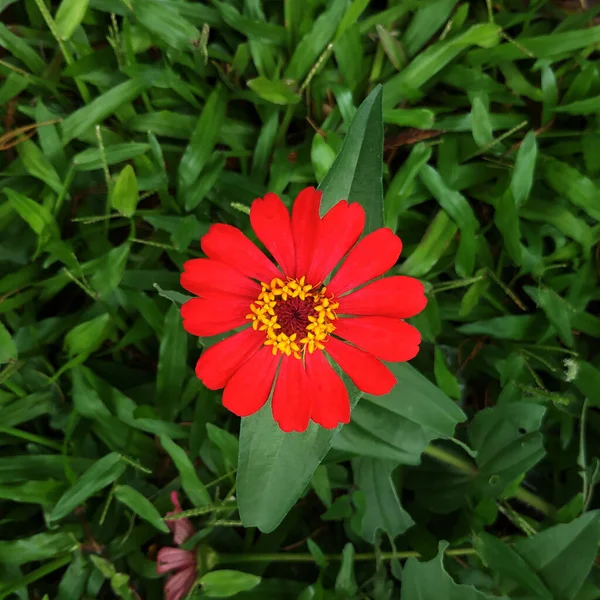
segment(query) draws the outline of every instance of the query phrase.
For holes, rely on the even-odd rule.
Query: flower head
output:
[[[347,389],[329,361],[336,363],[362,392],[377,395],[389,393],[397,379],[381,361],[409,361],[419,352],[420,333],[402,319],[417,315],[426,305],[423,285],[413,277],[397,276],[376,280],[397,262],[403,244],[388,228],[377,229],[358,241],[365,227],[365,211],[359,204],[340,201],[322,218],[319,213],[321,192],[306,187],[296,198],[291,214],[277,195],[270,193],[252,203],[249,219],[256,235],[276,261],[277,266],[239,230],[227,224],[214,224],[200,242],[206,257],[185,262],[181,286],[198,296],[182,305],[181,313],[185,330],[196,336],[210,336],[249,326],[204,351],[196,365],[196,374],[210,390],[223,389],[223,405],[242,418],[260,410],[272,392],[272,415],[283,431],[305,431],[310,420],[330,429],[350,420],[350,407]],[[338,271],[331,273],[344,258]]]
[[[164,547],[159,550],[157,557],[157,574],[171,572],[164,589],[166,600],[180,600],[186,596],[192,588],[197,576],[197,563],[195,551],[171,547]],[[167,525],[173,534],[174,542],[180,547],[197,532],[188,518],[179,519],[167,521]],[[167,513],[167,517],[182,512],[177,493],[173,490],[171,497],[175,510]]]

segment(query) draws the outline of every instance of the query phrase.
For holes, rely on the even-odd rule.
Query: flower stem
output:
[[[477,468],[472,462],[457,455],[437,445],[430,444],[425,448],[424,453],[433,458],[439,461],[450,465],[463,472],[473,476],[477,475]],[[546,516],[551,516],[557,511],[554,506],[520,485],[513,496],[520,501],[534,508]]]
[[[313,555],[309,553],[292,553],[288,554],[278,553],[267,553],[263,554],[255,553],[250,553],[246,554],[219,554],[219,563],[258,562],[315,562]],[[353,560],[358,561],[390,560],[395,559],[421,558],[421,553],[414,551],[399,551],[395,552],[365,553],[356,553]],[[473,547],[463,548],[449,549],[444,552],[448,556],[463,556],[477,554]],[[330,561],[342,561],[342,554],[328,554],[324,557]]]

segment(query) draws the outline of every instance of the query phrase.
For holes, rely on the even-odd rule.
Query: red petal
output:
[[[335,338],[330,338],[326,344],[326,349],[333,359],[361,391],[375,395],[383,395],[389,393],[396,383],[396,378],[390,370],[371,354],[343,342]]]
[[[170,577],[164,587],[165,595],[165,600],[182,600],[189,593],[192,588],[197,576],[197,571],[195,566],[191,566],[181,571]]]
[[[264,333],[256,331],[250,327],[214,345],[203,352],[196,366],[196,375],[209,389],[216,390],[224,387],[232,376],[241,366],[249,358],[263,345],[265,338]]]
[[[347,389],[342,380],[327,360],[323,352],[317,351],[312,354],[306,354],[306,366],[311,387],[313,391],[313,397],[311,417],[314,422],[328,429],[333,429],[340,423],[350,423],[350,404]]]
[[[209,298],[193,298],[181,306],[181,315],[183,319],[183,327],[190,334],[201,337],[220,334],[247,323],[246,316],[249,312],[249,303],[247,299],[217,295]]]
[[[313,187],[308,187],[301,191],[294,202],[292,212],[292,230],[294,243],[296,254],[296,270],[294,275],[299,278],[307,274],[310,267],[320,222],[319,210],[322,193]]]
[[[286,207],[276,194],[268,193],[265,197],[254,200],[250,210],[250,222],[257,236],[273,256],[286,275],[295,272],[295,253],[293,241],[290,216]]]
[[[335,321],[335,335],[341,337],[378,358],[386,361],[395,362],[409,361],[417,355],[421,338],[419,331],[402,320],[383,317],[375,316],[371,317],[341,318]]]
[[[327,287],[329,292],[337,296],[349,291],[387,272],[397,261],[402,249],[402,241],[390,229],[382,228],[367,235],[352,249],[339,269]]]
[[[288,433],[293,431],[304,432],[308,426],[311,414],[312,394],[309,388],[308,377],[302,360],[285,356],[282,361],[272,399],[272,409],[273,417],[282,431]]]
[[[258,280],[268,282],[277,277],[281,277],[282,273],[278,269],[252,241],[238,229],[228,224],[213,224],[206,235],[201,239],[201,246],[203,251],[210,259],[219,261],[233,267],[245,275]]]
[[[393,276],[388,278],[378,280],[369,284],[354,292],[338,299],[340,306],[338,310],[338,314],[377,316],[384,316],[403,319],[411,317],[422,311],[428,302],[424,294],[424,285],[416,279],[406,276]]]
[[[265,346],[249,359],[242,366],[230,379],[225,387],[223,395],[223,405],[232,412],[241,417],[249,416],[262,408],[269,396],[273,383],[277,366],[280,360],[280,355],[273,355],[270,347]]]
[[[261,289],[258,283],[253,281],[236,269],[220,261],[200,258],[190,260],[184,263],[184,272],[181,276],[180,281],[182,287],[194,294],[200,296],[212,295],[216,293],[225,293],[255,300],[258,296]]]
[[[311,266],[307,275],[308,282],[314,285],[324,280],[360,237],[365,225],[365,211],[358,203],[349,204],[344,199],[335,205],[323,218],[320,224]]]

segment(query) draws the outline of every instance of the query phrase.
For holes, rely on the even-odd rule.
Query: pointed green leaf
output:
[[[552,594],[555,600],[574,600],[585,579],[593,566],[600,540],[600,521],[598,511],[592,511],[567,524],[556,525],[530,538],[516,542],[515,549],[526,562],[536,571]]]
[[[93,495],[118,479],[125,470],[126,465],[118,453],[113,452],[105,456],[96,462],[80,477],[76,483],[63,494],[48,517],[49,521],[56,521],[62,519]]]
[[[414,558],[409,559],[406,564],[403,573],[402,600],[509,600],[504,596],[490,596],[469,585],[458,585],[445,570],[443,564],[444,551],[449,543],[441,542],[439,546],[439,553],[437,557],[428,562],[421,562]]]
[[[200,578],[200,583],[204,595],[211,598],[227,598],[239,593],[251,590],[261,582],[261,577],[251,574],[243,572],[230,570],[219,570],[207,573]]]
[[[195,467],[184,450],[163,433],[160,437],[161,444],[165,450],[171,457],[180,475],[182,486],[189,498],[195,506],[201,506],[211,504],[212,500],[206,488],[197,475]]]
[[[143,519],[149,522],[160,531],[167,534],[170,530],[158,511],[150,501],[138,491],[131,487],[126,485],[120,485],[115,488],[115,497]]]
[[[62,40],[68,40],[72,35],[84,19],[89,4],[89,0],[62,0],[55,17],[55,24],[58,35]]]
[[[127,165],[120,173],[110,195],[110,199],[112,207],[124,216],[129,217],[133,216],[138,202],[138,186],[136,176],[132,165]]]
[[[352,464],[355,482],[361,492],[365,495],[366,503],[366,510],[362,520],[362,536],[370,543],[375,543],[376,534],[379,529],[385,531],[392,539],[403,533],[414,524],[413,519],[403,508],[391,478],[392,472],[398,463],[391,461],[364,457],[354,460]]]

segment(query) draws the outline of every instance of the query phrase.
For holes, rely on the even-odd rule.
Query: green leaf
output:
[[[391,461],[364,457],[352,461],[355,482],[361,492],[365,495],[366,503],[366,510],[362,520],[362,537],[371,544],[375,543],[377,530],[384,530],[392,539],[403,533],[413,525],[414,521],[402,506],[392,479],[392,473],[397,464]]]
[[[88,132],[88,130],[116,112],[119,108],[135,99],[148,87],[149,83],[142,79],[133,79],[118,85],[101,95],[85,106],[71,113],[62,123],[63,144],[66,144],[72,140]]]
[[[479,147],[484,147],[490,144],[493,140],[493,133],[488,106],[489,102],[485,102],[481,94],[477,94],[473,99],[471,112],[472,118],[472,133],[475,141]],[[487,94],[485,97],[487,101]]]
[[[393,107],[406,97],[415,98],[418,90],[443,68],[460,54],[466,48],[472,45],[478,45],[484,48],[490,48],[499,42],[500,27],[491,23],[474,25],[465,32],[448,40],[435,43],[420,54],[402,71],[386,83],[384,87],[384,107],[388,109]]]
[[[472,447],[477,453],[478,472],[475,484],[480,492],[486,495],[499,495],[518,477],[524,474],[545,456],[543,438],[539,430],[546,410],[544,406],[523,402],[514,403],[495,406],[478,412],[471,423],[468,432]]]
[[[287,105],[296,104],[302,100],[301,96],[296,90],[293,82],[281,81],[273,81],[263,77],[258,77],[247,82],[248,87],[258,94],[262,99],[277,105]]]
[[[34,142],[30,140],[25,140],[17,145],[17,149],[23,165],[29,174],[38,179],[47,185],[58,194],[62,193],[63,184],[58,174],[53,166]]]
[[[571,316],[574,312],[564,300],[553,290],[547,287],[542,287],[537,290],[537,300],[540,306],[558,333],[561,339],[567,346],[572,347],[573,343],[573,336],[571,326]]]
[[[336,154],[334,150],[327,143],[321,134],[315,132],[311,147],[311,160],[314,170],[316,180],[320,183],[325,177],[335,160]]]
[[[385,197],[385,225],[395,231],[398,221],[398,217],[406,210],[405,203],[413,191],[416,178],[422,168],[430,159],[432,152],[432,148],[421,142],[415,145],[412,149],[408,157],[397,171],[389,185]]]
[[[430,441],[437,438],[452,437],[457,423],[465,419],[464,413],[438,388],[407,363],[395,363],[389,365],[398,382],[394,389],[386,396],[375,396],[365,395],[354,411],[350,424],[344,426],[334,441],[334,448],[356,455],[389,459],[404,464],[419,464],[422,452]]]
[[[553,596],[538,576],[518,553],[499,539],[485,532],[481,532],[475,539],[475,545],[480,556],[489,567],[503,576],[515,582],[532,593],[538,598],[545,600],[553,600]]]
[[[198,29],[191,24],[189,20],[181,15],[179,6],[175,3],[167,3],[156,0],[134,0],[132,7],[136,20],[151,33],[167,45],[181,51],[191,51],[193,43],[201,37]]]
[[[251,590],[261,582],[261,577],[251,574],[243,572],[231,570],[218,570],[207,573],[201,577],[199,581],[204,595],[213,598],[224,598],[233,596],[239,593]]]
[[[495,204],[494,222],[504,239],[505,247],[507,253],[516,265],[521,265],[523,248],[520,240],[521,234],[519,217],[515,200],[509,188],[503,195],[496,199]]]
[[[144,143],[123,143],[106,146],[103,153],[97,148],[89,148],[77,154],[73,158],[73,163],[79,171],[89,171],[103,169],[103,158],[108,165],[118,164],[145,154],[150,148],[150,144]]]
[[[329,449],[335,432],[323,429],[311,422],[306,433],[283,433],[272,419],[270,402],[257,413],[242,420],[237,485],[240,516],[245,526],[256,526],[266,532],[274,530],[300,496],[310,481],[313,473]],[[381,88],[377,87],[366,99],[357,112],[342,146],[340,153],[320,187],[323,193],[321,210],[323,214],[342,199],[361,203],[367,214],[366,229],[367,233],[383,224],[382,171],[383,128],[381,114]],[[350,393],[352,405],[358,400],[359,395],[355,387]]]
[[[545,157],[542,163],[544,177],[549,186],[559,194],[567,196],[572,203],[583,210],[591,217],[597,221],[600,221],[600,207],[597,202],[600,191],[594,182],[574,168],[565,163],[550,157]]]
[[[32,536],[9,541],[5,540],[0,541],[0,563],[6,565],[22,565],[30,562],[41,561],[53,558],[60,554],[73,550],[78,545],[73,534],[77,531],[70,528],[62,528],[56,531],[40,533]]]
[[[58,35],[63,41],[69,39],[84,19],[88,6],[90,0],[62,0],[55,16],[55,25]]]
[[[134,215],[138,201],[138,186],[136,176],[132,165],[127,165],[120,173],[110,195],[110,201],[113,208],[126,217],[130,217]]]
[[[594,406],[600,406],[600,371],[589,362],[570,359],[568,365],[572,368],[574,376],[569,377],[568,381],[572,381],[579,391],[586,397],[587,397]]]
[[[517,208],[523,205],[529,196],[533,181],[535,170],[537,154],[537,139],[534,132],[530,131],[526,135],[521,144],[517,153],[514,169],[512,173],[510,186]]]
[[[517,541],[514,548],[520,555],[538,574],[556,600],[574,600],[584,581],[592,568],[596,556],[598,543],[600,542],[600,523],[598,511],[592,511],[585,514],[570,523],[556,525],[530,538]]]
[[[185,382],[187,349],[187,335],[183,329],[182,320],[177,306],[173,303],[166,314],[164,332],[160,343],[158,366],[156,378],[156,402],[159,413],[173,415],[177,413],[180,405],[178,401],[181,396],[181,391]]]
[[[336,593],[345,597],[354,598],[358,590],[358,586],[356,582],[354,571],[354,558],[355,552],[353,544],[349,542],[344,547],[342,553],[342,559],[339,571],[336,578],[335,587]]]
[[[311,29],[304,36],[295,49],[286,69],[284,78],[300,82],[309,72],[333,38],[348,6],[348,0],[332,0],[326,10],[314,22]]]
[[[225,97],[222,87],[217,85],[208,98],[192,134],[190,142],[180,160],[178,171],[179,194],[184,195],[188,194],[208,161],[212,153],[225,117],[226,103]]]
[[[17,348],[13,339],[10,333],[0,320],[0,365],[1,365],[18,358]]]
[[[46,206],[42,205],[27,197],[9,188],[4,188],[4,192],[8,198],[12,207],[29,225],[34,232],[39,236],[46,235],[49,237],[58,237],[58,226],[54,218]]]
[[[182,486],[194,506],[204,506],[212,503],[212,500],[206,488],[197,475],[195,467],[183,449],[174,442],[166,434],[160,434],[160,440],[161,444],[165,450],[171,457],[180,475]]]
[[[110,321],[110,315],[106,313],[88,321],[83,322],[76,326],[65,336],[64,345],[70,356],[76,356],[81,354],[88,355],[97,350],[106,338]]]
[[[469,585],[456,584],[445,570],[443,564],[444,551],[449,543],[441,542],[439,546],[439,553],[436,558],[428,562],[420,562],[414,558],[410,558],[406,563],[403,572],[402,600],[490,600],[494,599],[498,600],[498,596],[490,596]],[[504,595],[504,600],[508,600]]]
[[[456,377],[450,370],[447,365],[444,353],[440,347],[436,346],[435,348],[434,361],[434,373],[436,381],[441,390],[451,398],[458,400],[461,398],[460,386]]]
[[[224,461],[226,464],[227,471],[238,468],[237,467],[239,448],[239,443],[237,438],[227,431],[216,426],[211,423],[207,423],[206,426],[208,438],[219,448]]]
[[[48,517],[49,521],[58,521],[66,516],[96,493],[115,481],[122,475],[126,468],[126,464],[121,458],[119,454],[113,452],[96,461],[77,481],[74,485],[63,494]]]
[[[326,177],[318,187],[323,193],[321,205],[321,215],[325,213],[341,200],[345,199],[349,202],[360,202],[367,214],[365,234],[383,226],[383,201],[382,178],[383,139],[382,109],[381,105],[382,89],[379,85],[370,94],[357,111],[341,149]]]
[[[14,34],[4,23],[0,22],[0,47],[4,48],[12,55],[23,63],[30,71],[36,75],[41,75],[46,68],[46,64],[37,51],[32,48],[24,39]]]
[[[115,489],[115,497],[129,508],[136,514],[153,525],[155,528],[164,533],[168,533],[169,529],[159,512],[149,500],[132,487],[125,485],[118,485]]]

